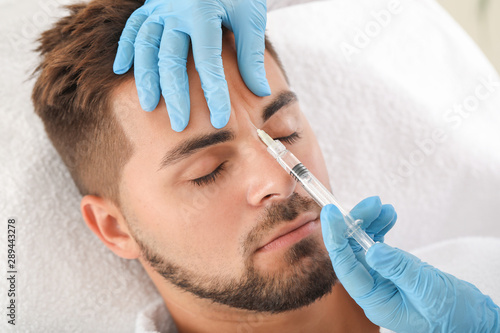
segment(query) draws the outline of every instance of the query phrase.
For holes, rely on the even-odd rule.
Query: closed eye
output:
[[[191,182],[195,185],[200,186],[204,186],[215,182],[218,176],[224,171],[226,162],[222,162],[216,169],[210,173],[204,176],[191,180],[189,181]]]
[[[296,132],[295,132],[290,135],[285,137],[276,138],[275,140],[278,140],[284,142],[288,144],[292,144],[301,139],[301,137],[300,133]]]
[[[194,179],[190,180],[190,182],[197,186],[203,186],[215,183],[217,179],[220,175],[225,169],[226,160],[218,166],[215,170],[208,174],[204,176]],[[290,135],[285,137],[276,138],[276,139],[288,144],[292,144],[302,138],[299,132],[295,132]]]

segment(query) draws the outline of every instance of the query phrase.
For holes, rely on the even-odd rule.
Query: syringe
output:
[[[334,204],[341,212],[347,225],[347,236],[355,239],[363,248],[366,252],[375,242],[360,228],[362,220],[354,220],[348,211],[344,210],[340,205],[332,193],[328,191],[318,179],[314,177],[310,171],[278,140],[274,140],[263,130],[257,129],[258,135],[268,148],[266,149],[290,175],[300,182],[309,195],[322,207],[328,204]]]

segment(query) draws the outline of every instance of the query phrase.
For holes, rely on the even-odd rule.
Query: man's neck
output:
[[[186,302],[191,295],[184,292],[180,299],[168,293],[161,293],[176,325],[179,333],[206,332],[251,332],[255,333],[266,332],[285,332],[289,333],[308,332],[328,333],[339,332],[379,332],[379,328],[367,319],[363,311],[346,292],[339,282],[334,288],[332,292],[308,306],[295,310],[273,315],[265,314],[258,314],[242,311],[228,310],[213,304],[208,304],[201,305],[199,299]]]

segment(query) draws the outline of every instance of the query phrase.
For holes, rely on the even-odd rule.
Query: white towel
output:
[[[495,211],[499,201],[499,172],[498,128],[499,88],[455,130],[449,130],[449,138],[437,147],[413,173],[392,187],[384,178],[389,173],[397,173],[398,164],[416,149],[415,139],[427,138],[432,129],[442,125],[441,114],[471,94],[482,78],[498,78],[491,66],[462,30],[431,0],[409,0],[404,2],[404,10],[348,64],[339,48],[340,42],[352,43],[356,30],[373,21],[370,11],[385,9],[388,2],[376,0],[334,0],[283,9],[269,14],[269,29],[304,109],[317,133],[327,161],[334,190],[340,201],[351,205],[369,195],[381,195],[383,201],[393,203],[398,211],[400,220],[388,240],[391,244],[409,249],[443,239],[469,235],[499,235],[499,226]],[[32,81],[25,81],[37,62],[32,52],[34,39],[60,14],[54,6],[64,0],[38,1],[3,0],[0,4],[0,28],[4,37],[0,41],[0,159],[0,210],[4,223],[9,216],[17,217],[16,253],[18,265],[17,332],[133,332],[137,312],[158,298],[156,290],[138,262],[121,259],[108,250],[85,225],[79,211],[79,195],[66,169],[44,133],[40,120],[34,115],[30,100]],[[6,231],[0,233],[0,248],[6,250]],[[7,279],[0,279],[1,294],[6,295]],[[9,331],[13,328],[2,320],[0,331]],[[0,263],[3,272],[7,271],[5,253]]]

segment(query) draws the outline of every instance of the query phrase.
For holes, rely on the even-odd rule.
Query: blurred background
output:
[[[479,46],[495,67],[498,72],[500,71],[500,0],[437,0],[438,3],[447,10],[450,14],[466,31]],[[298,3],[304,3],[318,0],[268,0],[267,3],[269,10],[287,6]]]
[[[496,68],[500,73],[500,0],[437,0],[445,8],[476,42]]]

